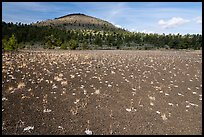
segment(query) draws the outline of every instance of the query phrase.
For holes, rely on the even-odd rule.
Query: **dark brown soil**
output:
[[[17,53],[2,53],[2,134],[17,134],[48,135],[52,134],[59,135],[76,135],[91,134],[95,135],[108,134],[121,134],[140,135],[151,134],[156,135],[171,134],[175,135],[192,134],[202,134],[202,55],[200,51],[196,52],[174,51],[91,51],[21,51]]]

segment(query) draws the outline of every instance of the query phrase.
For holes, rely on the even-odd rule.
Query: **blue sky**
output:
[[[184,34],[190,33],[191,34],[202,34],[202,2],[2,2],[2,20],[6,22],[20,22],[29,24],[29,23],[51,19],[73,13],[83,13],[87,15],[93,16],[110,22],[119,27],[124,28],[128,30],[138,32],[166,34],[172,33],[177,34],[177,33]]]

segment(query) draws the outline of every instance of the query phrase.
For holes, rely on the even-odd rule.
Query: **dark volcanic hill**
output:
[[[40,22],[38,22],[32,25],[43,26],[51,26],[63,28],[68,29],[86,29],[103,30],[123,30],[120,28],[118,28],[112,24],[108,22],[98,18],[93,17],[83,14],[78,13],[76,14],[70,14],[60,17],[56,18],[52,20],[48,20]]]

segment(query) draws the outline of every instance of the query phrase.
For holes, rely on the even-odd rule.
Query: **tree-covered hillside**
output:
[[[36,26],[18,23],[15,24],[11,23],[2,22],[2,45],[3,43],[2,49],[6,50],[7,48],[8,42],[11,37],[16,39],[18,44],[17,48],[32,47],[37,43],[39,45],[38,47],[53,49],[58,47],[62,49],[158,49],[162,48],[169,49],[200,49],[202,46],[202,35],[198,34],[194,34],[192,35],[188,34],[184,35],[176,34],[177,35],[171,34],[167,35],[136,33],[125,31],[117,31],[98,29],[73,29],[69,30],[62,29],[58,27],[48,26]]]

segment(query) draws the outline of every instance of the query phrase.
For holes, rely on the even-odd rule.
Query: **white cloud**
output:
[[[137,31],[133,28],[128,31],[134,32]]]
[[[180,17],[174,17],[169,20],[165,21],[162,19],[158,21],[158,23],[162,28],[166,29],[176,27],[178,26],[186,23],[190,21],[185,19],[184,19]]]
[[[153,31],[143,30],[140,32],[149,34],[151,33],[155,33]]]
[[[122,26],[114,23],[115,22],[110,22],[110,23],[119,28],[122,28]]]
[[[150,33],[154,34],[156,32],[148,30],[145,29],[141,31],[139,30],[137,30],[133,28],[128,30],[131,32],[140,33],[152,34]]]
[[[196,18],[195,17],[196,23],[201,24],[202,24],[202,17],[200,16]]]
[[[119,25],[115,25],[116,27],[121,28],[123,27]]]

